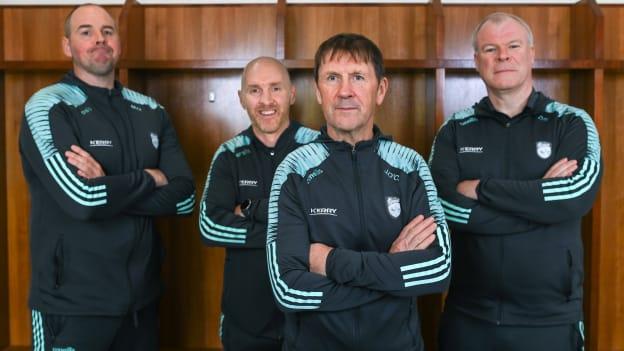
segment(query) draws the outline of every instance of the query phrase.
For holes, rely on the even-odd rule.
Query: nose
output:
[[[104,43],[106,40],[106,38],[104,34],[99,31],[95,31],[95,35],[96,43],[99,44]]]
[[[264,104],[270,104],[273,100],[271,89],[270,88],[268,89],[263,89],[260,97],[260,102]]]
[[[499,49],[498,54],[498,60],[501,61],[507,61],[509,58],[509,54],[507,48],[503,47]]]
[[[343,98],[348,98],[353,96],[353,94],[352,83],[350,79],[342,79],[340,83],[339,89],[338,92],[339,96]]]

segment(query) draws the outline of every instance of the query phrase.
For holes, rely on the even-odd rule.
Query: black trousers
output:
[[[544,326],[513,326],[497,325],[462,314],[445,312],[442,317],[440,326],[439,341],[440,351],[564,351],[584,351],[583,321],[566,325]]]
[[[220,331],[220,336],[224,351],[280,351],[282,348],[282,339],[267,335],[265,333],[261,333],[258,335],[253,334],[239,328],[236,324],[231,322],[227,317],[222,315]],[[274,332],[269,334],[275,334]]]
[[[32,310],[33,342],[33,351],[154,351],[158,351],[158,303],[156,302],[134,313],[123,316],[80,316],[49,314]]]

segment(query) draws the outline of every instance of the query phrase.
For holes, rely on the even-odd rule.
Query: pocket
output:
[[[64,254],[63,239],[63,235],[61,235],[57,241],[54,252],[54,271],[55,281],[54,286],[56,290],[63,284],[64,272]]]

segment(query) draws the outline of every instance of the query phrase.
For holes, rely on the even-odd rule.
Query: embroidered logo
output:
[[[133,104],[130,104],[130,107],[133,109],[138,111],[142,111],[143,110],[139,107]]]
[[[306,178],[307,185],[308,184],[309,184],[317,177],[323,173],[323,170],[319,168],[317,168],[311,172]]]
[[[249,149],[245,149],[235,154],[236,158],[239,158],[245,156],[252,153],[251,152]]]
[[[74,351],[76,350],[72,347],[54,347],[53,346],[52,351]]]
[[[536,144],[536,151],[538,156],[543,159],[546,159],[550,157],[552,153],[552,149],[551,144],[550,142],[542,141],[538,141]]]
[[[399,174],[391,172],[390,169],[385,169],[384,173],[387,177],[396,182],[397,182],[401,179],[400,178]]]
[[[159,139],[158,135],[152,132],[151,131],[150,136],[152,144],[156,150],[159,146]]]
[[[112,140],[105,140],[95,139],[89,141],[89,146],[92,147],[113,147],[113,145]]]
[[[400,200],[398,197],[390,196],[386,198],[386,203],[388,212],[393,218],[397,218],[400,216],[401,212],[401,207]]]
[[[481,146],[463,146],[459,148],[459,153],[475,153],[479,154],[483,153],[483,147]]]
[[[258,181],[254,180],[239,180],[239,186],[244,187],[244,186],[251,187],[257,187],[258,185]]]
[[[310,208],[309,215],[314,216],[321,216],[319,215],[328,216],[337,216],[337,209],[335,208]]]
[[[537,117],[537,120],[543,122],[548,122],[549,120],[550,119],[541,115]]]
[[[460,122],[459,123],[460,126],[464,126],[475,122],[478,122],[477,118],[473,117],[472,117]]]

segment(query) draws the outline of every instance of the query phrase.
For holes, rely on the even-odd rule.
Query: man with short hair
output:
[[[443,291],[447,286],[450,274],[450,245],[447,227],[427,165],[415,151],[394,142],[373,124],[377,107],[382,104],[388,88],[388,80],[384,75],[383,57],[378,47],[366,37],[358,34],[338,34],[322,43],[316,53],[314,74],[317,99],[322,108],[326,122],[319,139],[292,152],[279,166],[274,177],[269,204],[267,257],[272,288],[279,307],[286,312],[285,350],[424,350],[415,298],[419,295]]]
[[[430,165],[452,233],[455,264],[441,325],[439,348],[444,351],[583,350],[583,250],[580,229],[581,217],[590,210],[599,186],[601,174],[600,146],[597,131],[589,115],[583,110],[559,103],[534,90],[532,76],[534,57],[533,37],[530,27],[519,17],[504,13],[494,13],[483,19],[474,31],[473,41],[475,65],[487,89],[487,96],[472,107],[453,114],[440,130],[433,145]]]
[[[72,58],[73,68],[59,83],[41,89],[27,101],[20,136],[20,150],[24,172],[31,194],[30,240],[32,272],[29,304],[32,309],[33,351],[72,350],[108,351],[115,350],[158,350],[158,299],[161,292],[160,271],[162,248],[153,223],[153,216],[191,213],[194,205],[194,184],[191,172],[178,143],[175,131],[164,109],[154,100],[124,87],[114,79],[114,69],[120,55],[121,44],[115,21],[107,11],[99,6],[90,4],[76,7],[67,17],[62,47],[65,54]]]
[[[268,278],[265,248],[268,196],[275,169],[288,153],[318,136],[318,132],[309,129],[290,119],[290,107],[295,101],[295,91],[286,68],[276,59],[269,57],[260,57],[249,62],[243,71],[239,98],[251,121],[250,127],[224,143],[216,151],[208,174],[202,199],[199,226],[203,241],[208,245],[226,248],[222,301],[221,340],[226,351],[281,351],[282,343],[283,315],[277,308],[271,294]]]

